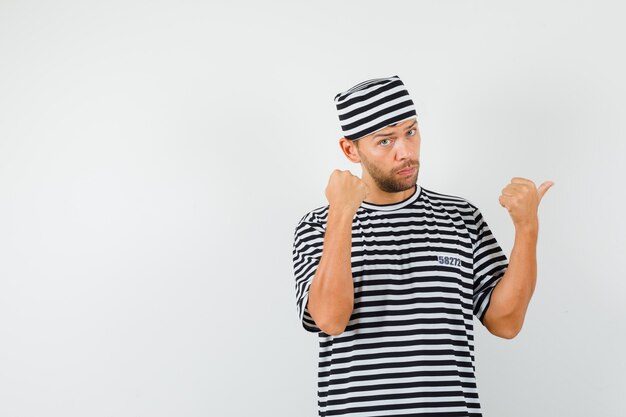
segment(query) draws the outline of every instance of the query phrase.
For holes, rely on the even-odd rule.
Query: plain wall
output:
[[[365,79],[400,75],[417,108],[422,142],[418,183],[427,188],[467,198],[479,207],[508,256],[512,248],[515,229],[508,213],[497,201],[501,191],[513,176],[555,182],[539,206],[538,278],[522,333],[512,340],[496,338],[475,320],[478,389],[485,417],[623,416],[626,366],[622,348],[626,342],[624,186],[626,68],[623,50],[625,7],[619,2],[522,1],[364,1],[272,2],[130,1],[88,2],[0,1],[0,417],[81,416],[316,416],[317,336],[304,330],[297,319],[291,252],[295,225],[308,210],[327,204],[324,191],[333,168],[362,172],[342,155],[338,143],[341,134],[333,96]]]

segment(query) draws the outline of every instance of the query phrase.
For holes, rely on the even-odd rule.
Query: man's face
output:
[[[394,126],[389,126],[379,131],[361,138],[358,141],[357,151],[361,160],[364,170],[364,175],[369,175],[381,190],[390,193],[404,191],[411,188],[416,184],[419,171],[419,155],[421,138],[419,132],[416,117],[399,123]],[[409,167],[409,171],[401,172]]]

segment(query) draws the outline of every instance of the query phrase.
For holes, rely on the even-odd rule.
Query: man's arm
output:
[[[491,299],[483,321],[488,330],[494,335],[508,339],[514,338],[521,330],[527,309],[535,289],[537,272],[536,251],[538,232],[538,225],[531,227],[517,227],[515,233],[515,240],[506,272],[495,287],[491,295]]]
[[[492,334],[509,339],[515,337],[521,330],[529,303],[535,288],[537,272],[536,249],[539,228],[538,219],[538,207],[547,190],[555,183],[551,181],[545,181],[538,188],[530,179],[514,177],[511,181],[502,191],[499,201],[502,207],[507,208],[515,227],[515,240],[507,270],[493,290],[488,308],[483,319],[484,324]]]
[[[310,314],[319,328],[326,333],[335,336],[343,332],[353,311],[354,295],[354,289],[351,265],[352,224],[353,214],[350,210],[335,210],[331,207],[329,211],[324,239],[322,255],[309,290],[308,307]]]

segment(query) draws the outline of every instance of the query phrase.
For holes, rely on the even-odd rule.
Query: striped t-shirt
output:
[[[399,416],[482,416],[475,376],[473,314],[483,323],[493,289],[506,270],[508,261],[478,208],[464,198],[434,192],[416,184],[415,192],[405,200],[392,204],[362,203],[353,218],[351,264],[354,287],[354,309],[344,332],[336,336],[326,334],[317,327],[307,308],[309,288],[321,256],[329,206],[322,206],[307,213],[297,224],[294,237],[293,254],[297,312],[304,330],[318,333],[319,347],[317,394],[319,416],[353,416],[366,417]]]

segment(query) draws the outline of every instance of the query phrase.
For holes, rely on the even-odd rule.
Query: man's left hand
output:
[[[545,181],[537,188],[533,181],[524,178],[514,177],[511,181],[502,191],[499,201],[502,207],[507,208],[516,228],[538,228],[538,215],[537,215],[539,203],[546,192],[555,182],[549,181]]]

